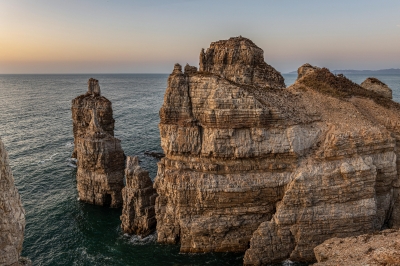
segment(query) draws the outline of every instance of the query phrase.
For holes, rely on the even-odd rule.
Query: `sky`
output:
[[[226,0],[133,0],[129,1],[119,0],[0,0],[0,74],[21,73],[170,73],[175,63],[197,65],[201,48],[207,48],[211,42],[241,35],[252,40],[255,44],[264,50],[265,61],[283,73],[293,71],[303,64],[307,63],[332,69],[369,69],[400,68],[400,0],[340,0],[332,1],[310,0],[250,0],[246,1]]]

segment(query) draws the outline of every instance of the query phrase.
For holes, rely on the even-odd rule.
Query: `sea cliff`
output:
[[[297,82],[286,89],[281,74],[263,60],[263,51],[247,38],[238,37],[213,43],[207,51],[200,51],[200,69],[187,65],[184,69],[177,63],[168,79],[168,84],[160,114],[161,145],[166,156],[158,163],[158,171],[154,186],[157,191],[156,210],[158,241],[162,243],[180,243],[182,252],[246,251],[244,263],[248,265],[263,265],[288,259],[296,261],[315,261],[314,248],[329,238],[353,236],[376,231],[386,227],[399,228],[400,222],[398,145],[400,140],[400,105],[392,101],[386,88],[383,95],[375,89],[364,88],[352,82],[342,75],[334,75],[328,69],[315,67],[307,64],[299,68]]]

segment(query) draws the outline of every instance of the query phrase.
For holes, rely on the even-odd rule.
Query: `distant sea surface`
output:
[[[157,171],[157,159],[143,155],[145,151],[161,152],[158,125],[159,121],[158,112],[162,105],[168,74],[82,74],[80,75],[0,75],[0,135],[7,149],[16,185],[21,195],[26,212],[27,225],[22,255],[28,257],[37,265],[210,265],[242,265],[244,253],[179,254],[179,245],[160,245],[155,242],[155,235],[142,239],[132,236],[125,236],[120,229],[121,209],[110,209],[78,202],[75,177],[76,169],[72,167],[70,158],[73,148],[73,139],[71,113],[71,100],[77,96],[85,93],[87,89],[87,80],[91,77],[99,79],[102,95],[112,101],[115,121],[115,136],[121,140],[125,154],[139,156],[142,167],[148,169],[153,180]],[[394,100],[400,101],[400,76],[383,75],[375,77],[388,84],[393,90]],[[356,83],[360,83],[367,77],[362,75],[346,75]],[[296,78],[296,74],[285,74],[286,85],[292,84]]]

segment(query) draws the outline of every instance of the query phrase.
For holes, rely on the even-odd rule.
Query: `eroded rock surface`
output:
[[[77,97],[72,101],[72,108],[71,106],[73,125],[74,143],[75,147],[72,156],[73,158],[77,158],[76,151],[76,142],[79,137],[84,137],[89,125],[92,118],[91,114],[94,107],[96,108],[98,125],[104,132],[110,134],[108,135],[114,136],[114,125],[115,121],[113,118],[112,104],[106,97],[101,96],[99,83],[97,79],[90,78],[88,81],[88,91],[84,94]]]
[[[22,205],[20,196],[17,189],[14,184],[14,179],[9,165],[8,156],[3,143],[0,138],[0,265],[12,266],[16,266],[20,265],[19,261],[23,242],[25,226],[25,211]]]
[[[139,235],[145,237],[154,231],[156,226],[155,207],[155,200],[157,196],[155,189],[153,187],[153,183],[149,176],[149,172],[140,167],[138,157],[133,157],[127,156],[125,173],[126,179],[126,186],[122,189],[123,201],[123,207],[121,219],[122,223],[122,229],[125,233]]]
[[[392,91],[386,84],[375,78],[371,77],[369,78],[368,78],[362,83],[361,84],[362,87],[366,89],[377,93],[386,98],[392,99]]]
[[[263,50],[257,46],[251,41],[251,40],[241,37],[236,37],[211,43],[210,47],[206,51],[202,50],[200,56],[200,66],[199,71],[211,73],[215,75],[219,75],[229,80],[240,84],[255,85],[260,87],[285,88],[284,80],[280,73],[264,61]]]
[[[374,266],[393,266],[400,265],[400,232],[392,229],[387,230],[371,234],[367,234],[355,237],[341,238],[335,238],[327,240],[323,243],[317,246],[314,250],[318,263],[314,264],[314,266],[333,266],[342,265],[363,266],[367,265]]]
[[[296,83],[287,89],[290,93],[298,93],[306,109],[314,107],[320,117],[320,122],[312,124],[321,130],[321,138],[315,142],[315,149],[307,155],[299,157],[298,165],[291,175],[290,181],[285,188],[283,199],[276,205],[276,211],[271,220],[262,223],[254,233],[244,259],[246,265],[261,265],[289,258],[294,261],[311,261],[316,260],[312,248],[329,238],[353,236],[376,231],[387,226],[399,227],[398,168],[398,141],[400,105],[376,93],[364,89],[341,75],[335,76],[326,69],[316,68],[298,79]]]
[[[315,261],[313,248],[329,238],[353,236],[375,231],[387,226],[399,227],[399,206],[398,145],[400,138],[400,105],[372,91],[367,90],[352,82],[342,75],[335,76],[329,70],[306,65],[300,68],[298,82],[284,90],[279,73],[258,79],[248,73],[268,73],[269,65],[258,63],[263,69],[251,72],[253,60],[259,52],[250,40],[240,37],[214,43],[207,52],[201,53],[199,71],[186,67],[183,73],[180,65],[176,65],[168,80],[168,84],[160,114],[161,145],[166,156],[158,164],[158,173],[154,184],[158,194],[156,206],[158,241],[164,243],[181,243],[181,252],[234,251],[246,251],[244,263],[258,265],[290,259],[294,261]]]
[[[120,140],[113,137],[114,120],[112,116],[111,102],[100,95],[100,88],[97,80],[89,79],[89,88],[87,93],[76,98],[72,102],[72,113],[74,128],[75,155],[77,159],[77,187],[80,200],[91,204],[114,207],[122,207],[122,194],[125,162],[124,153],[121,147]]]

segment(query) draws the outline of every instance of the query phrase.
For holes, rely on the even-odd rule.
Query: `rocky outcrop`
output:
[[[91,204],[114,207],[122,207],[122,193],[125,161],[123,151],[119,140],[113,137],[114,120],[112,117],[111,103],[105,98],[100,95],[100,90],[97,80],[89,79],[89,92],[74,99],[72,103],[72,109],[74,128],[74,134],[75,152],[77,160],[77,187],[80,200]]]
[[[14,179],[9,165],[8,156],[3,143],[0,138],[0,208],[0,265],[15,266],[20,265],[19,261],[23,242],[25,226],[25,212],[21,202],[20,196],[14,184]]]
[[[287,90],[293,93],[299,93],[306,108],[315,107],[321,120],[313,126],[321,129],[321,138],[316,143],[316,149],[305,156],[300,157],[298,166],[292,174],[281,201],[277,204],[276,211],[271,220],[261,224],[254,233],[244,259],[246,265],[261,265],[287,258],[296,261],[314,261],[313,247],[330,238],[353,236],[376,231],[387,226],[398,226],[398,216],[393,215],[399,211],[398,196],[398,156],[397,152],[400,106],[393,102],[373,92],[368,91],[348,80],[343,75],[335,76],[326,69],[315,69],[301,78]]]
[[[371,77],[370,77],[365,80],[365,81],[361,83],[361,87],[362,87],[367,90],[373,91],[382,96],[389,99],[392,99],[392,91],[386,84],[375,78]]]
[[[306,65],[299,69],[299,77],[295,84],[286,89],[281,89],[280,78],[266,75],[259,79],[247,73],[268,73],[268,64],[256,64],[264,69],[255,71],[247,60],[254,57],[256,49],[251,41],[240,37],[213,43],[208,51],[200,54],[200,71],[182,72],[181,66],[177,64],[168,79],[168,84],[160,114],[161,145],[166,156],[159,162],[155,185],[158,195],[156,206],[158,241],[164,243],[181,243],[181,252],[246,251],[244,263],[250,265],[260,265],[288,259],[295,261],[315,261],[313,248],[329,238],[353,236],[375,231],[387,226],[399,226],[399,209],[398,142],[400,134],[400,105],[352,82],[342,75],[335,76],[329,70]]]
[[[314,266],[333,266],[342,265],[363,266],[367,265],[374,266],[379,266],[400,265],[400,232],[392,229],[389,229],[384,231],[371,234],[367,234],[355,237],[341,238],[336,238],[330,239],[319,245],[314,250],[318,263],[314,264]]]
[[[251,41],[251,40],[241,37],[230,38],[229,40],[223,40],[211,43],[210,47],[205,52],[203,48],[200,55],[200,66],[199,71],[212,73],[239,84],[254,85],[261,87],[281,88],[285,88],[284,78],[280,75],[281,74],[264,61],[263,50],[257,46]]]
[[[149,176],[149,172],[140,167],[138,157],[133,157],[127,156],[125,173],[126,179],[126,186],[122,189],[123,201],[123,208],[121,217],[122,225],[122,229],[125,233],[139,235],[145,237],[154,231],[156,226],[155,209],[155,200],[157,196],[155,189],[153,187],[153,183]]]
[[[91,114],[93,109],[96,108],[97,114],[97,119],[99,127],[106,133],[114,137],[114,123],[112,105],[110,101],[101,95],[99,83],[97,79],[90,78],[88,81],[88,90],[85,95],[81,95],[73,99],[71,108],[73,125],[74,143],[75,147],[72,156],[73,158],[77,158],[76,151],[76,142],[79,137],[84,137],[89,125],[92,118]]]

